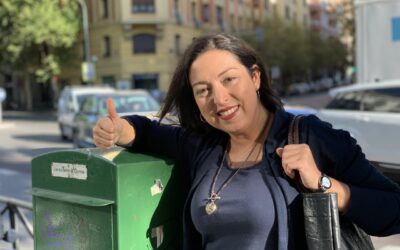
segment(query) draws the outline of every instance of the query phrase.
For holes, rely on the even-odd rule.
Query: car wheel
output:
[[[68,138],[65,134],[63,125],[59,124],[60,132],[62,141],[63,140],[64,141],[68,140]]]
[[[79,139],[79,135],[78,130],[74,129],[73,134],[72,140],[73,144],[73,148],[80,148]]]

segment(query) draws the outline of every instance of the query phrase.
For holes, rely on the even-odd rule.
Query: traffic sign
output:
[[[93,82],[95,79],[95,75],[96,75],[94,63],[90,62],[83,62],[81,66],[82,76],[83,81],[86,82]]]

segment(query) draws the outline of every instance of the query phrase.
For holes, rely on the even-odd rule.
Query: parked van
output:
[[[115,92],[115,89],[108,87],[82,86],[66,86],[62,91],[59,97],[58,101],[57,120],[59,125],[61,137],[63,140],[72,139],[74,126],[73,122],[75,116],[79,110],[82,102],[87,95],[101,93],[106,94]]]

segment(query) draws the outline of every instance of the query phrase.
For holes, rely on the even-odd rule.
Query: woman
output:
[[[330,125],[313,116],[303,118],[301,126],[301,139],[305,144],[287,145],[288,129],[292,116],[284,111],[278,96],[272,90],[267,72],[256,52],[240,40],[230,35],[219,34],[205,36],[195,39],[185,52],[173,76],[161,117],[172,111],[177,113],[182,127],[166,126],[139,116],[118,117],[110,99],[108,105],[109,117],[100,119],[92,132],[97,147],[106,148],[116,144],[141,152],[160,154],[175,159],[177,168],[182,170],[185,180],[185,201],[183,211],[184,249],[306,249],[301,201],[299,194],[293,184],[294,172],[298,172],[304,187],[312,191],[327,192],[337,192],[340,211],[369,234],[376,235],[386,235],[400,233],[400,188],[379,173],[369,164],[360,148],[348,132],[332,129]]]

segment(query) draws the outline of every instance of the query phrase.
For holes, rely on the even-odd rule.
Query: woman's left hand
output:
[[[285,146],[282,148],[277,148],[276,151],[278,155],[282,158],[282,166],[285,173],[291,178],[295,178],[295,171],[298,171],[301,179],[301,181],[304,187],[311,190],[317,190],[319,186],[319,181],[321,176],[321,172],[318,168],[313,157],[310,147],[306,144],[291,144]]]

